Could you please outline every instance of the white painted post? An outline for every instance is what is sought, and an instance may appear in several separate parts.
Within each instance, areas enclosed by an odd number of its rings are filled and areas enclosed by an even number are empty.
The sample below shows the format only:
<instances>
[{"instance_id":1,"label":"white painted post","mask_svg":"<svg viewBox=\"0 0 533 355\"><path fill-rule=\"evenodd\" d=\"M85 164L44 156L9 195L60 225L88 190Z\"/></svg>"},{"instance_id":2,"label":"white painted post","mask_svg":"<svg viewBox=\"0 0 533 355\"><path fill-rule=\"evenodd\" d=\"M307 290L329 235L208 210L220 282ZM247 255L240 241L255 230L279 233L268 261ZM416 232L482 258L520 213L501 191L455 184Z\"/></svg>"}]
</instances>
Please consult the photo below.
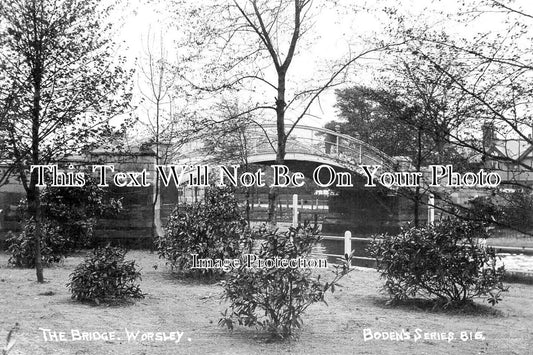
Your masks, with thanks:
<instances>
[{"instance_id":1,"label":"white painted post","mask_svg":"<svg viewBox=\"0 0 533 355\"><path fill-rule=\"evenodd\" d=\"M345 231L344 238L344 253L349 255L350 254L352 250L351 245L351 232L349 231Z\"/></svg>"},{"instance_id":2,"label":"white painted post","mask_svg":"<svg viewBox=\"0 0 533 355\"><path fill-rule=\"evenodd\" d=\"M293 194L293 214L292 225L293 227L297 227L298 223L298 194Z\"/></svg>"},{"instance_id":3,"label":"white painted post","mask_svg":"<svg viewBox=\"0 0 533 355\"><path fill-rule=\"evenodd\" d=\"M434 223L435 214L434 205L434 196L431 192L428 197L428 225Z\"/></svg>"}]
</instances>

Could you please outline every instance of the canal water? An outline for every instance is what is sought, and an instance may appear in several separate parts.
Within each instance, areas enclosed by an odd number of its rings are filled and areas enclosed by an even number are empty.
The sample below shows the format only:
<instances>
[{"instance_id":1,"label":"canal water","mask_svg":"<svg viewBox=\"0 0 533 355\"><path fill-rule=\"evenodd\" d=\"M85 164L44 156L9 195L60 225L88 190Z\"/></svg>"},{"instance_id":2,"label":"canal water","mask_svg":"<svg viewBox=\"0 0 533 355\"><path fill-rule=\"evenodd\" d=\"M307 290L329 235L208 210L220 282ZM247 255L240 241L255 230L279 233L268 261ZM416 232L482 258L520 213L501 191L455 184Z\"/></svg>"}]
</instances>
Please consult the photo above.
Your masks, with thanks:
<instances>
[{"instance_id":1,"label":"canal water","mask_svg":"<svg viewBox=\"0 0 533 355\"><path fill-rule=\"evenodd\" d=\"M516 271L520 272L533 273L533 256L531 255L504 253L497 254L500 258L497 262L498 266L504 264L506 271ZM328 256L328 262L335 262L337 258L344 255L344 241L341 239L332 240L326 239L322 239L312 252L313 256L335 255L338 257L332 256ZM354 256L365 257L369 258L370 256L366 251L371 239L366 240L368 241L356 240L352 240L352 250L354 250Z\"/></svg>"},{"instance_id":2,"label":"canal water","mask_svg":"<svg viewBox=\"0 0 533 355\"><path fill-rule=\"evenodd\" d=\"M516 271L528 273L533 273L533 256L529 255L519 254L514 254L502 253L498 254L502 259L498 261L498 265L504 264L506 270L511 271Z\"/></svg>"}]
</instances>

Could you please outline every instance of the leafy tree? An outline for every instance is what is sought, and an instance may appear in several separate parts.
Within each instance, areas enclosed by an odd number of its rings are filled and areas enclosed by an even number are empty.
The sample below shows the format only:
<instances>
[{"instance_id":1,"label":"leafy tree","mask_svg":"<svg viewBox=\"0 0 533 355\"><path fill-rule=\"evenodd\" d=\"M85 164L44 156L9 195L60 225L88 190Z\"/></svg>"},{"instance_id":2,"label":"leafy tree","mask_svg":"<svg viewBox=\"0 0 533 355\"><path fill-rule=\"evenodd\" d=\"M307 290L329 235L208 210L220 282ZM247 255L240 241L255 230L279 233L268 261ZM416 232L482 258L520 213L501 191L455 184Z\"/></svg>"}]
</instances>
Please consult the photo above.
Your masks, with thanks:
<instances>
[{"instance_id":1,"label":"leafy tree","mask_svg":"<svg viewBox=\"0 0 533 355\"><path fill-rule=\"evenodd\" d=\"M417 156L416 151L416 128L413 124L420 114L420 109L401 102L396 94L382 90L359 86L336 90L337 101L336 106L339 110L339 117L346 121L329 121L324 127L334 130L339 129L341 133L357 137L381 150L391 156L409 156L415 161Z\"/></svg>"},{"instance_id":2,"label":"leafy tree","mask_svg":"<svg viewBox=\"0 0 533 355\"><path fill-rule=\"evenodd\" d=\"M31 174L30 165L41 165L56 161L66 153L78 152L108 137L111 129L108 123L111 118L122 112L129 99L128 78L124 60L114 54L113 42L110 37L110 24L105 20L109 10L96 0L81 1L71 0L15 0L0 4L0 74L1 79L0 102L9 102L10 98L5 93L16 93L6 115L7 119L2 127L6 140L6 150L14 165L14 171L24 185L30 215L35 221L36 274L39 282L44 282L41 262L40 247L42 212L36 169Z\"/></svg>"}]
</instances>

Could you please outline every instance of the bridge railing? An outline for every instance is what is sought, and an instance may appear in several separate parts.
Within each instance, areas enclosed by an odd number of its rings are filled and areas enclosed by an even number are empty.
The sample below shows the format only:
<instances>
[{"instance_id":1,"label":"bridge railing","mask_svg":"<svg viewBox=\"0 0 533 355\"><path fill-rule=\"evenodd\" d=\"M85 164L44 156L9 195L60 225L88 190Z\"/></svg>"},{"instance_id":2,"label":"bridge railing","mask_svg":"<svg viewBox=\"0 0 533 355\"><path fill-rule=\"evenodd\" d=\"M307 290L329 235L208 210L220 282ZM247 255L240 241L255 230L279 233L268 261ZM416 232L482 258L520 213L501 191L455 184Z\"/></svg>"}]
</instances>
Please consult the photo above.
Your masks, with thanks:
<instances>
[{"instance_id":1,"label":"bridge railing","mask_svg":"<svg viewBox=\"0 0 533 355\"><path fill-rule=\"evenodd\" d=\"M347 163L353 165L380 165L386 170L393 170L395 165L395 160L378 149L356 138L326 129L322 128L306 126L296 126L287 140L286 145L286 153L296 153L309 154L327 157L337 160L342 163ZM272 124L266 124L259 127L252 127L247 132L247 136L249 140L252 154L264 154L275 153L277 146L277 140L276 125Z\"/></svg>"}]
</instances>

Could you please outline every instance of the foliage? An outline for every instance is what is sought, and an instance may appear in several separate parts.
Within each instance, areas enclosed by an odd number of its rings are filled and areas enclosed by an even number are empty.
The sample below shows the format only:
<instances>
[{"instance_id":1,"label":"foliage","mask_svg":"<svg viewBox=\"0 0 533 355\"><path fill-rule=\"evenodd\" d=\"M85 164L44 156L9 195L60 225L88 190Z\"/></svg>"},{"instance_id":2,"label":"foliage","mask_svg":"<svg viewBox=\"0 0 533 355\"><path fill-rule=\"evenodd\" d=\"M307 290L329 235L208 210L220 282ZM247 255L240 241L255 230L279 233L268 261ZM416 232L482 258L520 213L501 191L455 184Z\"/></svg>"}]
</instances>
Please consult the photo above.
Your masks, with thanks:
<instances>
[{"instance_id":1,"label":"foliage","mask_svg":"<svg viewBox=\"0 0 533 355\"><path fill-rule=\"evenodd\" d=\"M337 102L335 106L339 109L339 116L347 120L347 122L330 121L324 126L329 129L336 130L337 126L341 133L357 137L392 156L410 156L415 162L416 156L416 128L413 124L420 114L421 108L402 103L394 93L360 86L356 86L335 91ZM424 135L424 145L427 146L427 135Z\"/></svg>"},{"instance_id":2,"label":"foliage","mask_svg":"<svg viewBox=\"0 0 533 355\"><path fill-rule=\"evenodd\" d=\"M32 268L35 267L35 240L34 236L35 224L32 218L25 223L21 232L17 236L9 231L9 237L6 241L10 255L9 264L18 267ZM43 223L41 226L42 239L41 237L41 260L44 265L60 262L69 253L65 246L69 241L59 233L60 228L50 223Z\"/></svg>"},{"instance_id":3,"label":"foliage","mask_svg":"<svg viewBox=\"0 0 533 355\"><path fill-rule=\"evenodd\" d=\"M4 107L1 117L0 136L5 137L2 147L2 159L11 163L5 171L19 177L25 190L30 214L35 220L36 274L38 282L44 281L40 255L41 231L41 210L37 171L29 174L31 165L45 165L59 160L67 154L78 153L107 141L114 136L116 130L108 123L112 118L122 113L130 100L130 76L124 58L119 58L110 32L111 24L107 18L110 8L97 0L14 0L0 3L0 96L0 105ZM6 175L0 177L0 182L6 182Z\"/></svg>"},{"instance_id":4,"label":"foliage","mask_svg":"<svg viewBox=\"0 0 533 355\"><path fill-rule=\"evenodd\" d=\"M501 192L493 194L492 196L479 196L469 201L472 207L468 211L468 218L473 219L482 220L496 223L501 226L510 227L518 231L529 232L533 227L533 195L527 190L517 189L510 193Z\"/></svg>"},{"instance_id":5,"label":"foliage","mask_svg":"<svg viewBox=\"0 0 533 355\"><path fill-rule=\"evenodd\" d=\"M369 247L370 254L376 258L378 271L385 280L384 288L395 302L419 295L432 298L436 297L447 306L451 305L456 306L471 302L476 296L488 296L488 302L493 305L499 302L501 292L508 290L503 286L504 266L496 267L497 258L493 248L483 246L479 241L488 237L482 224L455 219L420 228L406 227L396 236L381 235L379 239L375 238Z\"/></svg>"},{"instance_id":6,"label":"foliage","mask_svg":"<svg viewBox=\"0 0 533 355\"><path fill-rule=\"evenodd\" d=\"M502 220L502 205L497 203L491 196L477 196L469 201L471 208L468 209L463 213L465 217L472 220L495 221Z\"/></svg>"},{"instance_id":7,"label":"foliage","mask_svg":"<svg viewBox=\"0 0 533 355\"><path fill-rule=\"evenodd\" d=\"M448 132L456 122L450 122L451 118L433 113L442 108L443 103L438 100L442 100L434 91L432 96L425 96L421 93L411 93L410 100L404 100L407 95L404 91L409 85L414 85L409 80L416 81L411 77L407 77L398 82L387 82L386 89L378 89L361 86L355 86L336 91L337 101L336 106L340 111L339 116L348 122L329 121L324 128L338 130L342 133L357 137L381 150L391 156L409 156L416 167L431 164L442 161L452 164L456 170L472 168L472 164L468 162L468 156L454 145L444 144L449 138ZM406 74L401 70L406 70L403 66L394 76L399 78ZM432 83L436 80L429 78L416 78L416 80ZM422 76L427 73L417 73ZM430 106L433 111L428 110ZM418 86L423 85L417 82Z\"/></svg>"},{"instance_id":8,"label":"foliage","mask_svg":"<svg viewBox=\"0 0 533 355\"><path fill-rule=\"evenodd\" d=\"M84 186L76 187L47 187L41 191L42 214L41 236L41 260L46 265L60 261L69 254L79 248L88 246L92 240L94 227L100 217L112 216L119 212L122 208L120 200L106 197L105 189L98 187L95 179L88 177ZM19 206L19 212L26 219L22 230L17 236L10 232L10 237L7 241L8 251L11 255L8 263L20 267L35 267L35 239L34 235L35 225L33 218L27 217L28 211L27 203L23 201Z\"/></svg>"},{"instance_id":9,"label":"foliage","mask_svg":"<svg viewBox=\"0 0 533 355\"><path fill-rule=\"evenodd\" d=\"M511 226L524 231L531 231L533 228L533 194L529 191L516 190L507 197L508 203L502 207L503 213L503 221L507 222Z\"/></svg>"},{"instance_id":10,"label":"foliage","mask_svg":"<svg viewBox=\"0 0 533 355\"><path fill-rule=\"evenodd\" d=\"M105 189L97 186L97 182L95 178L86 175L86 181L84 186L74 187L47 187L42 191L41 196L42 211L44 219L56 228L58 233L64 238L66 242L63 247L66 252L78 248L88 246L92 238L94 228L99 218L112 217L119 213L122 209L121 201L107 196Z\"/></svg>"},{"instance_id":11,"label":"foliage","mask_svg":"<svg viewBox=\"0 0 533 355\"><path fill-rule=\"evenodd\" d=\"M503 175L510 185L526 187L523 180L532 169L525 150L533 144L531 133L531 117L530 113L533 93L530 83L533 71L532 56L529 43L533 24L531 10L511 1L465 1L457 9L442 8L433 15L442 18L443 27L433 27L417 16L403 12L401 8L390 8L386 11L390 18L389 35L402 44L391 52L395 64L392 71L382 70L383 76L389 78L387 87L399 89L407 102L422 104L430 122L438 122L435 138L439 138L440 148L451 146L488 167L495 163L510 174ZM479 25L488 21L500 24L489 29Z\"/></svg>"},{"instance_id":12,"label":"foliage","mask_svg":"<svg viewBox=\"0 0 533 355\"><path fill-rule=\"evenodd\" d=\"M67 285L72 294L72 298L81 301L90 301L99 304L102 302L124 300L130 298L145 298L136 280L141 278L140 272L138 271L134 261L124 261L126 250L119 247L112 247L108 245L106 247L94 249L90 255L85 259L83 263L79 264L70 276L71 281Z\"/></svg>"},{"instance_id":13,"label":"foliage","mask_svg":"<svg viewBox=\"0 0 533 355\"><path fill-rule=\"evenodd\" d=\"M334 292L339 280L350 271L351 256L346 255L340 265L335 265L334 278L329 282L320 282L320 275L313 277L311 269L298 267L280 267L268 268L250 267L243 261L240 266L229 273L227 280L223 282L224 292L224 297L231 302L230 308L225 311L219 324L233 330L235 322L248 327L258 326L266 330L276 337L285 338L292 335L295 328L300 328L302 324L302 316L309 306L317 302L325 302L324 297L328 290ZM308 257L312 248L319 239L318 233L309 226L292 228L286 233L271 232L265 229L258 231L256 237L264 240L256 256L259 259L295 259Z\"/></svg>"},{"instance_id":14,"label":"foliage","mask_svg":"<svg viewBox=\"0 0 533 355\"><path fill-rule=\"evenodd\" d=\"M116 54L107 17L111 9L96 0L79 1L71 0L14 0L0 4L0 19L3 25L0 29L0 103L14 96L14 104L10 107L5 124L2 128L8 131L10 156L27 170L29 164L42 164L53 161L67 153L78 152L92 144L106 140L111 132L108 120L124 110L130 97L129 87L130 75L125 64L125 58L119 58ZM23 180L29 180L26 175L21 173Z\"/></svg>"},{"instance_id":15,"label":"foliage","mask_svg":"<svg viewBox=\"0 0 533 355\"><path fill-rule=\"evenodd\" d=\"M165 258L175 269L199 276L211 276L216 272L211 269L191 269L192 254L198 254L197 259L223 259L239 257L242 246L241 242L246 230L246 223L231 189L227 188L213 188L206 188L204 201L184 206L178 206L170 216L163 236L157 238L156 244L160 258Z\"/></svg>"}]
</instances>

